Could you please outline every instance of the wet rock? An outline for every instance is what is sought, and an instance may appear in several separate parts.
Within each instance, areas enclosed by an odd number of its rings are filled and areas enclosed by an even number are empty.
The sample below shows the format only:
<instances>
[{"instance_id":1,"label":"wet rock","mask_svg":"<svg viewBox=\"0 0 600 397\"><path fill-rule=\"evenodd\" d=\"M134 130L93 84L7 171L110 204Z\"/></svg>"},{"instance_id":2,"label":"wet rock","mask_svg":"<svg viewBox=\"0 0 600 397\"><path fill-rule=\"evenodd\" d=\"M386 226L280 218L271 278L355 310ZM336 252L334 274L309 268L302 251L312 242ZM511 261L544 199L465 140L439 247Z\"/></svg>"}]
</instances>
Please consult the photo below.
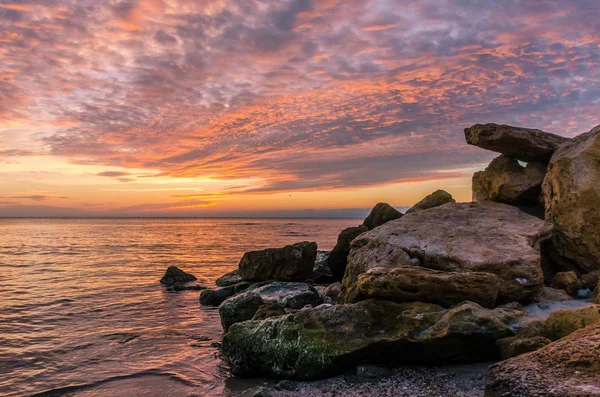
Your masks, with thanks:
<instances>
[{"instance_id":1,"label":"wet rock","mask_svg":"<svg viewBox=\"0 0 600 397\"><path fill-rule=\"evenodd\" d=\"M550 343L551 343L551 340L540 336L528 337L515 336L513 337L504 338L497 341L497 346L503 360L537 350Z\"/></svg>"},{"instance_id":2,"label":"wet rock","mask_svg":"<svg viewBox=\"0 0 600 397\"><path fill-rule=\"evenodd\" d=\"M183 291L190 290L199 291L204 290L207 288L205 286L197 284L190 284L177 282L171 287L167 287L170 288L174 291Z\"/></svg>"},{"instance_id":3,"label":"wet rock","mask_svg":"<svg viewBox=\"0 0 600 397\"><path fill-rule=\"evenodd\" d=\"M414 266L403 266L396 268L373 268L358 277L357 288L359 292L355 297L358 301L372 298L377 299L389 300L400 303L417 301L438 304L444 307L451 307L466 300L474 302L489 308L494 307L499 289L500 280L495 274L480 272L450 272L440 271Z\"/></svg>"},{"instance_id":4,"label":"wet rock","mask_svg":"<svg viewBox=\"0 0 600 397\"><path fill-rule=\"evenodd\" d=\"M367 218L364 220L363 225L364 226L371 230L388 222L400 218L404 215L397 210L388 204L386 203L378 203L371 211Z\"/></svg>"},{"instance_id":5,"label":"wet rock","mask_svg":"<svg viewBox=\"0 0 600 397\"><path fill-rule=\"evenodd\" d=\"M206 289L201 291L199 299L200 304L206 306L218 306L224 301L228 298L249 288L252 284L249 282L242 282L237 284L225 287L213 289Z\"/></svg>"},{"instance_id":6,"label":"wet rock","mask_svg":"<svg viewBox=\"0 0 600 397\"><path fill-rule=\"evenodd\" d=\"M270 280L285 281L304 281L311 277L317 254L317 244L313 242L302 242L280 248L272 248L259 251L253 251L245 253L239 264L239 268L240 274L243 280L262 281Z\"/></svg>"},{"instance_id":7,"label":"wet rock","mask_svg":"<svg viewBox=\"0 0 600 397\"><path fill-rule=\"evenodd\" d=\"M578 291L581 287L581 283L578 278L576 273L572 271L567 272L560 272L555 275L550 285L552 288L565 291L567 293L572 296L576 296Z\"/></svg>"},{"instance_id":8,"label":"wet rock","mask_svg":"<svg viewBox=\"0 0 600 397\"><path fill-rule=\"evenodd\" d=\"M452 195L447 192L443 190L437 190L420 201L407 211L406 214L440 206L444 204L457 202L452 196Z\"/></svg>"},{"instance_id":9,"label":"wet rock","mask_svg":"<svg viewBox=\"0 0 600 397\"><path fill-rule=\"evenodd\" d=\"M490 380L485 393L486 397L526 396L575 397L583 397L600 396L600 323L577 331L562 339L552 343L534 352L528 353L496 364L491 367Z\"/></svg>"},{"instance_id":10,"label":"wet rock","mask_svg":"<svg viewBox=\"0 0 600 397\"><path fill-rule=\"evenodd\" d=\"M554 259L559 262L573 263L585 273L600 269L600 212L597 207L600 202L600 125L590 132L575 138L570 142L560 147L552 157L543 186L544 199L546 206L546 220L551 221L558 226L552 241L554 250Z\"/></svg>"},{"instance_id":11,"label":"wet rock","mask_svg":"<svg viewBox=\"0 0 600 397\"><path fill-rule=\"evenodd\" d=\"M577 330L596 323L600 321L600 306L596 305L570 310L559 310L552 312L545 322L542 332L543 336L551 340L557 340L566 336Z\"/></svg>"},{"instance_id":12,"label":"wet rock","mask_svg":"<svg viewBox=\"0 0 600 397\"><path fill-rule=\"evenodd\" d=\"M465 129L465 136L467 143L488 150L503 154L526 162L535 161L543 162L547 163L556 149L562 144L570 140L567 138L539 130L495 124L477 124Z\"/></svg>"},{"instance_id":13,"label":"wet rock","mask_svg":"<svg viewBox=\"0 0 600 397\"><path fill-rule=\"evenodd\" d=\"M240 274L239 269L236 269L232 271L225 274L216 280L216 285L220 287L225 287L237 284L243 281Z\"/></svg>"},{"instance_id":14,"label":"wet rock","mask_svg":"<svg viewBox=\"0 0 600 397\"><path fill-rule=\"evenodd\" d=\"M549 287L544 286L539 293L532 297L531 302L538 303L550 302L555 301L559 301L572 300L573 298L561 289L556 289Z\"/></svg>"},{"instance_id":15,"label":"wet rock","mask_svg":"<svg viewBox=\"0 0 600 397\"><path fill-rule=\"evenodd\" d=\"M197 278L191 274L185 272L178 268L174 266L169 266L160 281L161 284L172 287L177 283L182 283L182 284L193 281L197 280Z\"/></svg>"},{"instance_id":16,"label":"wet rock","mask_svg":"<svg viewBox=\"0 0 600 397\"><path fill-rule=\"evenodd\" d=\"M517 206L534 206L539 204L539 199L541 192L541 188L546 172L546 164L534 162L529 163L525 166L521 166L517 159L511 158L503 155L493 160L485 170L474 174L472 186L474 201L491 201L504 203Z\"/></svg>"},{"instance_id":17,"label":"wet rock","mask_svg":"<svg viewBox=\"0 0 600 397\"><path fill-rule=\"evenodd\" d=\"M356 283L359 276L374 267L398 268L402 266L419 264L424 267L438 270L462 272L485 272L494 274L501 279L498 296L499 301L525 301L539 292L543 285L543 276L540 264L540 242L550 237L552 230L552 225L529 215L512 206L494 203L451 203L438 207L406 215L401 219L390 222L360 236L353 241L339 301L348 302L356 301L359 291Z\"/></svg>"},{"instance_id":18,"label":"wet rock","mask_svg":"<svg viewBox=\"0 0 600 397\"><path fill-rule=\"evenodd\" d=\"M261 306L267 303L274 303L283 308L300 309L307 305L316 305L320 303L320 298L318 292L311 286L305 283L287 282L275 282L243 292L225 300L219 307L219 312L223 328L227 332L230 326L236 323L252 319Z\"/></svg>"},{"instance_id":19,"label":"wet rock","mask_svg":"<svg viewBox=\"0 0 600 397\"><path fill-rule=\"evenodd\" d=\"M279 317L270 318L262 321L250 321L234 324L223 339L222 352L236 376L264 376L294 379L311 379L327 377L350 369L362 363L380 364L429 364L469 362L496 358L498 354L495 343L499 339L514 335L509 324L523 315L522 311L499 308L493 310L485 309L475 303L467 302L452 309L445 309L437 305L417 302L399 304L387 301L367 300L355 304L339 305L324 305Z\"/></svg>"},{"instance_id":20,"label":"wet rock","mask_svg":"<svg viewBox=\"0 0 600 397\"><path fill-rule=\"evenodd\" d=\"M335 246L328 260L329 267L334 278L336 280L340 281L343 277L347 264L347 260L350 250L350 244L355 238L369 230L366 226L362 226L355 227L350 227L343 230L339 235Z\"/></svg>"}]
</instances>

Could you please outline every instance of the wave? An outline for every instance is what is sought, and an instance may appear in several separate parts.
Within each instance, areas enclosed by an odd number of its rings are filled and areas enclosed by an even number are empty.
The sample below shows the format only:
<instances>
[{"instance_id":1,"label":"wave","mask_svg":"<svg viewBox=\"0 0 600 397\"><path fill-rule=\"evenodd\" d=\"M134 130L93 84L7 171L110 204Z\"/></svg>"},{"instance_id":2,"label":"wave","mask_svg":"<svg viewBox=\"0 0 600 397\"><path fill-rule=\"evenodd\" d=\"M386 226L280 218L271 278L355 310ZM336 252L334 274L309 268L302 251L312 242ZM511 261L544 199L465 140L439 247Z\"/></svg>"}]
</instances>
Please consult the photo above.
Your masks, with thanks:
<instances>
[{"instance_id":1,"label":"wave","mask_svg":"<svg viewBox=\"0 0 600 397\"><path fill-rule=\"evenodd\" d=\"M120 375L103 379L93 382L56 388L29 395L29 397L58 397L70 393L92 389L112 382L130 379L134 379L148 376L155 377L163 377L177 382L185 386L194 387L201 386L197 383L175 372L162 372L155 370L145 370L133 374L125 375Z\"/></svg>"}]
</instances>

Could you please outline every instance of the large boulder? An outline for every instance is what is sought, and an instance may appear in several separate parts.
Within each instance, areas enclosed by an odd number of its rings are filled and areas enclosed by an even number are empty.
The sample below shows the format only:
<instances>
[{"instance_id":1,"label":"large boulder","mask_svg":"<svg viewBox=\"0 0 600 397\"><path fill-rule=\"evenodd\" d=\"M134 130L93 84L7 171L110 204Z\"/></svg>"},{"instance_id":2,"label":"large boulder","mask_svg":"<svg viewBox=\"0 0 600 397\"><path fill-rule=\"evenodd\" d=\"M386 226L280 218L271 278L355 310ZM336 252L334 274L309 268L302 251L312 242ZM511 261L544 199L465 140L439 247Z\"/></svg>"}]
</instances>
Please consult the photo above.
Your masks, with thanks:
<instances>
[{"instance_id":1,"label":"large boulder","mask_svg":"<svg viewBox=\"0 0 600 397\"><path fill-rule=\"evenodd\" d=\"M346 271L342 284L343 288L340 300L344 302L355 301L360 292L356 284L359 276L375 266L392 268L409 265L418 265L437 270L463 272L485 272L494 274L501 279L498 296L499 301L524 301L539 292L543 285L543 276L540 264L540 242L551 236L553 225L528 215L514 207L495 203L450 203L439 207L409 214L398 220L390 222L360 236L353 241Z\"/></svg>"},{"instance_id":2,"label":"large boulder","mask_svg":"<svg viewBox=\"0 0 600 397\"><path fill-rule=\"evenodd\" d=\"M240 274L239 269L236 269L223 275L215 281L215 284L219 287L225 287L237 284L243 281Z\"/></svg>"},{"instance_id":3,"label":"large boulder","mask_svg":"<svg viewBox=\"0 0 600 397\"><path fill-rule=\"evenodd\" d=\"M406 214L440 206L444 204L457 202L456 201L451 194L443 190L437 190L424 198L408 210L407 210Z\"/></svg>"},{"instance_id":4,"label":"large boulder","mask_svg":"<svg viewBox=\"0 0 600 397\"><path fill-rule=\"evenodd\" d=\"M588 133L581 135L558 149L552 158L543 185L544 199L546 207L546 220L550 221L557 225L557 232L553 240L556 260L560 262L573 263L584 272L600 270L600 212L597 207L600 202L600 125Z\"/></svg>"},{"instance_id":5,"label":"large boulder","mask_svg":"<svg viewBox=\"0 0 600 397\"><path fill-rule=\"evenodd\" d=\"M538 162L532 162L523 167L516 159L501 155L492 161L485 170L474 174L472 188L474 201L492 201L521 206L533 206L538 205L541 192L541 188L546 172L546 165Z\"/></svg>"},{"instance_id":6,"label":"large boulder","mask_svg":"<svg viewBox=\"0 0 600 397\"><path fill-rule=\"evenodd\" d=\"M390 221L401 218L403 215L397 210L388 204L386 203L378 203L371 211L367 218L363 221L363 226L367 227L370 230L382 225Z\"/></svg>"},{"instance_id":7,"label":"large boulder","mask_svg":"<svg viewBox=\"0 0 600 397\"><path fill-rule=\"evenodd\" d=\"M574 309L569 309L557 310L551 313L545 321L542 331L543 336L551 340L558 340L568 335L577 330L599 322L600 322L600 305L592 305L590 306Z\"/></svg>"},{"instance_id":8,"label":"large boulder","mask_svg":"<svg viewBox=\"0 0 600 397\"><path fill-rule=\"evenodd\" d=\"M357 237L370 229L362 225L357 227L350 227L342 230L337 239L337 242L328 259L329 267L333 276L334 280L342 280L347 264L347 260L350 250L350 243Z\"/></svg>"},{"instance_id":9,"label":"large boulder","mask_svg":"<svg viewBox=\"0 0 600 397\"><path fill-rule=\"evenodd\" d=\"M324 305L290 314L261 321L249 321L233 325L223 339L222 352L235 375L303 379L312 379L330 376L352 368L361 363L412 364L435 364L469 362L498 358L498 353L495 344L498 339L513 335L510 324L522 315L523 311L500 308L489 310L469 301L452 309L445 309L437 305L415 302L401 304L389 301L367 300L355 304L339 305Z\"/></svg>"},{"instance_id":10,"label":"large boulder","mask_svg":"<svg viewBox=\"0 0 600 397\"><path fill-rule=\"evenodd\" d=\"M494 307L499 289L500 280L495 274L482 272L451 272L439 271L416 266L402 266L397 268L374 268L359 276L357 286L359 293L355 298L362 300L371 298L389 300L401 303L418 301L438 304L444 307L451 307L466 300L474 302L489 308Z\"/></svg>"},{"instance_id":11,"label":"large boulder","mask_svg":"<svg viewBox=\"0 0 600 397\"><path fill-rule=\"evenodd\" d=\"M570 139L539 130L490 123L485 125L477 124L464 130L467 143L489 150L503 154L526 162L535 161L543 162L547 163L556 149L562 144Z\"/></svg>"},{"instance_id":12,"label":"large boulder","mask_svg":"<svg viewBox=\"0 0 600 397\"><path fill-rule=\"evenodd\" d=\"M166 286L171 287L178 283L183 284L193 281L197 280L197 278L191 274L185 272L178 268L174 266L169 266L160 281L160 283Z\"/></svg>"},{"instance_id":13,"label":"large boulder","mask_svg":"<svg viewBox=\"0 0 600 397\"><path fill-rule=\"evenodd\" d=\"M317 244L313 242L302 242L280 248L273 248L257 251L251 251L244 254L239 264L239 271L240 275L243 280L261 281L271 280L284 281L303 281L311 277L317 254Z\"/></svg>"},{"instance_id":14,"label":"large boulder","mask_svg":"<svg viewBox=\"0 0 600 397\"><path fill-rule=\"evenodd\" d=\"M219 312L224 330L227 331L231 325L242 321L251 320L262 305L269 303L274 303L283 308L298 309L302 308L307 305L315 305L319 303L321 298L319 294L315 288L305 283L287 282L274 282L258 288L254 288L236 295L224 301L219 307Z\"/></svg>"},{"instance_id":15,"label":"large boulder","mask_svg":"<svg viewBox=\"0 0 600 397\"><path fill-rule=\"evenodd\" d=\"M566 292L572 296L576 296L578 292L581 288L581 283L577 276L576 272L570 271L568 272L562 272L556 273L551 282L550 287L556 289L562 290Z\"/></svg>"},{"instance_id":16,"label":"large boulder","mask_svg":"<svg viewBox=\"0 0 600 397\"><path fill-rule=\"evenodd\" d=\"M491 367L490 380L485 393L486 397L524 396L539 397L583 397L600 396L600 323L577 331L566 337L548 345L534 352L522 355L496 364Z\"/></svg>"}]
</instances>

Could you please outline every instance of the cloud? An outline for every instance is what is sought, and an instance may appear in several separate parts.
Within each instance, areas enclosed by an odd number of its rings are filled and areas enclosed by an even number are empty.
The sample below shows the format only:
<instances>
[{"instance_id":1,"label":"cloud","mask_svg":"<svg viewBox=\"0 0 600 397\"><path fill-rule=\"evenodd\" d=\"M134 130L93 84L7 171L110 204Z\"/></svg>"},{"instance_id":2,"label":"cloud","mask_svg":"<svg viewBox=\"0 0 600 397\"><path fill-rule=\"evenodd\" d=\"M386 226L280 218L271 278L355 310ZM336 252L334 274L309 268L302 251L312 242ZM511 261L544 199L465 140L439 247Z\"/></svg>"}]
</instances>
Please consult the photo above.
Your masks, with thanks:
<instances>
[{"instance_id":1,"label":"cloud","mask_svg":"<svg viewBox=\"0 0 600 397\"><path fill-rule=\"evenodd\" d=\"M7 199L26 199L36 201L44 201L50 199L66 199L69 197L62 196L58 196L38 195L26 195L22 196L8 196L0 197L0 198Z\"/></svg>"},{"instance_id":2,"label":"cloud","mask_svg":"<svg viewBox=\"0 0 600 397\"><path fill-rule=\"evenodd\" d=\"M4 2L0 34L0 113L3 119L34 126L40 133L35 137L48 153L81 164L157 171L162 177L211 178L217 180L253 179L258 182L227 194L358 187L463 176L459 170L487 162L493 155L464 145L463 127L480 122L495 122L537 127L571 137L597 124L600 89L600 31L597 20L600 4L590 0L511 1L509 5L495 1L327 1L289 0L279 1L243 0L196 2L174 0L110 2L55 0L51 2ZM129 172L105 171L96 174L126 183L134 179ZM29 148L17 147L0 150L0 156L34 155Z\"/></svg>"}]
</instances>

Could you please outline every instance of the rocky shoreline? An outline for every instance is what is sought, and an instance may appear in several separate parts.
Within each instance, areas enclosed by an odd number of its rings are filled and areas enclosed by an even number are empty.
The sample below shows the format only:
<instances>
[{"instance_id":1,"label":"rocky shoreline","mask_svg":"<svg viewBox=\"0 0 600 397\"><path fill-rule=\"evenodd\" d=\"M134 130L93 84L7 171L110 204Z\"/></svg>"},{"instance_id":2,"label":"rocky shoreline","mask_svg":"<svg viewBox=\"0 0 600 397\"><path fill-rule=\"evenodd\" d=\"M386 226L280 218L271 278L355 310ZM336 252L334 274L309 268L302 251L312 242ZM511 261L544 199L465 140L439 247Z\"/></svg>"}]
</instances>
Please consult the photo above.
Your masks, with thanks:
<instances>
[{"instance_id":1,"label":"rocky shoreline","mask_svg":"<svg viewBox=\"0 0 600 397\"><path fill-rule=\"evenodd\" d=\"M245 253L237 270L218 279L217 288L201 290L200 304L218 307L224 332L221 353L235 376L293 380L300 386L294 391L273 387L257 390L254 395L373 395L600 396L600 141L600 126L572 139L532 129L486 123L465 129L466 143L500 153L485 170L473 176L473 203L456 203L449 193L437 190L403 214L383 202L376 205L362 224L342 231L332 252L318 252L316 243L304 242L282 247ZM432 367L477 363L496 360L491 369L467 375L473 390L463 391ZM363 383L348 381L348 376L360 377L365 368L380 368L386 375L380 379Z\"/></svg>"}]
</instances>

